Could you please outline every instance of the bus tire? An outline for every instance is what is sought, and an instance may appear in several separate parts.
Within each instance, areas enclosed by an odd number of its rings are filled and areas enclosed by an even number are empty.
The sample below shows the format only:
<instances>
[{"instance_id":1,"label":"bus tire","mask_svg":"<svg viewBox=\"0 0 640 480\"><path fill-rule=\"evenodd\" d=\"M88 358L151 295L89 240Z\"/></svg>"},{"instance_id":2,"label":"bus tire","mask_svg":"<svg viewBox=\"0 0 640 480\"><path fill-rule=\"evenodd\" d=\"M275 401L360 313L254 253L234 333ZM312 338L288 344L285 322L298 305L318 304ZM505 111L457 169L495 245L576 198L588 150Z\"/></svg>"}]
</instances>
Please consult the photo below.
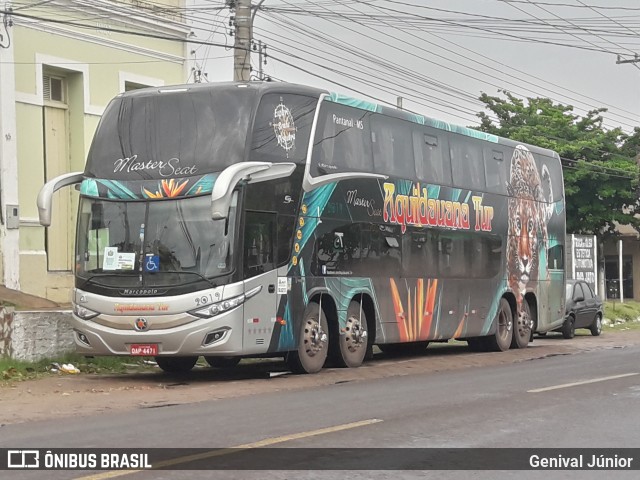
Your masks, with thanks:
<instances>
[{"instance_id":1,"label":"bus tire","mask_svg":"<svg viewBox=\"0 0 640 480\"><path fill-rule=\"evenodd\" d=\"M348 306L346 324L343 332L339 332L337 328L332 329L332 336L330 344L332 361L338 366L353 368L359 367L364 361L367 351L369 342L367 317L359 302L353 301Z\"/></svg>"},{"instance_id":2,"label":"bus tire","mask_svg":"<svg viewBox=\"0 0 640 480\"><path fill-rule=\"evenodd\" d=\"M241 359L240 357L222 356L204 356L205 360L210 367L217 368L222 368L227 369L232 368L238 365Z\"/></svg>"},{"instance_id":3,"label":"bus tire","mask_svg":"<svg viewBox=\"0 0 640 480\"><path fill-rule=\"evenodd\" d=\"M505 298L501 298L494 322L495 322L495 333L487 338L488 349L492 351L505 351L510 348L513 334L513 316L509 303Z\"/></svg>"},{"instance_id":4,"label":"bus tire","mask_svg":"<svg viewBox=\"0 0 640 480\"><path fill-rule=\"evenodd\" d=\"M289 368L295 373L318 373L323 367L328 356L329 339L328 334L329 332L327 319L323 311L321 311L319 304L315 302L310 302L307 306L303 314L303 318L299 334L297 350L290 352L286 357Z\"/></svg>"},{"instance_id":5,"label":"bus tire","mask_svg":"<svg viewBox=\"0 0 640 480\"><path fill-rule=\"evenodd\" d=\"M157 364L164 372L176 374L187 373L192 369L198 360L198 356L191 356L187 357L154 357Z\"/></svg>"},{"instance_id":6,"label":"bus tire","mask_svg":"<svg viewBox=\"0 0 640 480\"><path fill-rule=\"evenodd\" d=\"M514 322L513 335L512 337L511 348L517 348L519 349L526 348L532 337L532 326L531 309L527 300L523 298L522 305L522 316L517 315L517 321Z\"/></svg>"}]
</instances>

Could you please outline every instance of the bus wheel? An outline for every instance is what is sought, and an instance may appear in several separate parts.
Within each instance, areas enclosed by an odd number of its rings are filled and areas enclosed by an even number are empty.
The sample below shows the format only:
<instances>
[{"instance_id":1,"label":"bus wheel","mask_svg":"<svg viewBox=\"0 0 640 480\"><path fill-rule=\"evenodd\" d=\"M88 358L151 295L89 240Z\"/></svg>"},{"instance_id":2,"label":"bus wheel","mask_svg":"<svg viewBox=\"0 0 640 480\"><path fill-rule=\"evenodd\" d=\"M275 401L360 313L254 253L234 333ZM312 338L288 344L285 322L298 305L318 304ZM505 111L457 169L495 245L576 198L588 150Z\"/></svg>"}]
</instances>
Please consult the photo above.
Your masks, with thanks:
<instances>
[{"instance_id":1,"label":"bus wheel","mask_svg":"<svg viewBox=\"0 0 640 480\"><path fill-rule=\"evenodd\" d=\"M513 337L512 336L511 348L526 348L532 336L532 325L531 310L529 304L525 298L522 303L522 315L518 315L517 320L514 324Z\"/></svg>"},{"instance_id":2,"label":"bus wheel","mask_svg":"<svg viewBox=\"0 0 640 480\"><path fill-rule=\"evenodd\" d=\"M204 356L205 359L209 366L216 368L232 368L238 365L241 359L240 357L220 356Z\"/></svg>"},{"instance_id":3,"label":"bus wheel","mask_svg":"<svg viewBox=\"0 0 640 480\"><path fill-rule=\"evenodd\" d=\"M507 351L510 347L513 335L513 321L511 308L508 302L505 298L501 298L495 320L496 328L494 335L487 337L487 341L488 349L494 351Z\"/></svg>"},{"instance_id":4,"label":"bus wheel","mask_svg":"<svg viewBox=\"0 0 640 480\"><path fill-rule=\"evenodd\" d=\"M197 356L189 357L154 357L157 364L164 372L171 373L184 373L188 372L193 368L197 361L198 357Z\"/></svg>"},{"instance_id":5,"label":"bus wheel","mask_svg":"<svg viewBox=\"0 0 640 480\"><path fill-rule=\"evenodd\" d=\"M331 356L338 366L354 368L359 366L363 363L368 346L368 326L366 316L359 302L352 301L349 306L347 313L346 325L344 331L338 334L337 329L330 345L333 351Z\"/></svg>"},{"instance_id":6,"label":"bus wheel","mask_svg":"<svg viewBox=\"0 0 640 480\"><path fill-rule=\"evenodd\" d=\"M303 319L298 341L298 348L287 356L287 362L292 371L296 373L316 373L321 370L326 360L328 352L328 324L324 313L320 308L318 303L310 302L304 312Z\"/></svg>"}]
</instances>

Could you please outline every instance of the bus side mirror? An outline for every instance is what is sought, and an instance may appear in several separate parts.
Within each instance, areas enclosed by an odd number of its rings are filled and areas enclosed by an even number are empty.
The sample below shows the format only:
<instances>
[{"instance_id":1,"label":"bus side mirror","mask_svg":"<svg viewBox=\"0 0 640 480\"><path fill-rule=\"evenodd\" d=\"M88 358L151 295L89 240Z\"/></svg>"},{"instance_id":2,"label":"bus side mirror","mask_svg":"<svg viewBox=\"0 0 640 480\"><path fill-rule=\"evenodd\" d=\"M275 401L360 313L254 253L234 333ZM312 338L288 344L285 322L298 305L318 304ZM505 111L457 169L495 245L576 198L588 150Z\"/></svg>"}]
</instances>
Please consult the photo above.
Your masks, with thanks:
<instances>
[{"instance_id":1,"label":"bus side mirror","mask_svg":"<svg viewBox=\"0 0 640 480\"><path fill-rule=\"evenodd\" d=\"M84 176L83 172L74 172L61 175L47 182L41 189L37 198L37 204L39 216L39 223L43 226L50 226L51 222L51 207L53 194L58 190L66 186L76 184L82 181Z\"/></svg>"}]
</instances>

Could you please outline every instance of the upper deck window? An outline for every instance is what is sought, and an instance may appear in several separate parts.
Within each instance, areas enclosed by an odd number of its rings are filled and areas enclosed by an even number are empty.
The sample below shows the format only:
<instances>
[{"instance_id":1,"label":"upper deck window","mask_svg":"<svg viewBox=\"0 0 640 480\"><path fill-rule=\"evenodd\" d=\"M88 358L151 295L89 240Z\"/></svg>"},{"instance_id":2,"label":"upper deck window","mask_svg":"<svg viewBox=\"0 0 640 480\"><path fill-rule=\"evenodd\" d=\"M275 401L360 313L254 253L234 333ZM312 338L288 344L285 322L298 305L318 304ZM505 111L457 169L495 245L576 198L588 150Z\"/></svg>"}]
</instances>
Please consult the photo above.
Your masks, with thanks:
<instances>
[{"instance_id":1,"label":"upper deck window","mask_svg":"<svg viewBox=\"0 0 640 480\"><path fill-rule=\"evenodd\" d=\"M232 164L243 161L250 120L255 103L255 92L248 89L229 89L193 88L194 89L158 92L153 90L116 97L105 110L98 127L88 156L86 176L121 180L168 179L185 177L219 171Z\"/></svg>"},{"instance_id":2,"label":"upper deck window","mask_svg":"<svg viewBox=\"0 0 640 480\"><path fill-rule=\"evenodd\" d=\"M370 134L370 118L373 113L354 108L329 102L323 102L314 141L313 159L311 165L311 175L315 176L338 173L348 171L369 172L373 170L372 164Z\"/></svg>"},{"instance_id":3,"label":"upper deck window","mask_svg":"<svg viewBox=\"0 0 640 480\"><path fill-rule=\"evenodd\" d=\"M453 180L455 186L472 190L485 190L485 178L483 156L481 143L469 138L459 135L454 134L450 140L450 151Z\"/></svg>"},{"instance_id":4,"label":"upper deck window","mask_svg":"<svg viewBox=\"0 0 640 480\"><path fill-rule=\"evenodd\" d=\"M318 99L305 96L280 93L263 95L255 118L252 139L251 160L262 161L292 161L303 163L307 155L311 127Z\"/></svg>"},{"instance_id":5,"label":"upper deck window","mask_svg":"<svg viewBox=\"0 0 640 480\"><path fill-rule=\"evenodd\" d=\"M412 144L412 124L403 120L382 115L374 115L371 124L371 134L375 172L410 179L415 177L415 168Z\"/></svg>"}]
</instances>

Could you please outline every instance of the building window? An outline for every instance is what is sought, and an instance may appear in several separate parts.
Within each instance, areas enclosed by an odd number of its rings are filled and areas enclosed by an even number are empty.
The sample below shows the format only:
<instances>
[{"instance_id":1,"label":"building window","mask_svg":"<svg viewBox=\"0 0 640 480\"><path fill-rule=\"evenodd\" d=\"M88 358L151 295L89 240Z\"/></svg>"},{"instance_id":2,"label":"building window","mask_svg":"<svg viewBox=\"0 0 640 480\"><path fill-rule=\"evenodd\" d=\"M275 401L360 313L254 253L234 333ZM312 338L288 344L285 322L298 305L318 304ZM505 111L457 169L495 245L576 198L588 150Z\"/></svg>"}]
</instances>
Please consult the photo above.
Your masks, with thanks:
<instances>
[{"instance_id":1,"label":"building window","mask_svg":"<svg viewBox=\"0 0 640 480\"><path fill-rule=\"evenodd\" d=\"M45 73L43 76L43 96L45 101L49 101L62 103L66 103L66 83L64 78L50 75Z\"/></svg>"}]
</instances>

